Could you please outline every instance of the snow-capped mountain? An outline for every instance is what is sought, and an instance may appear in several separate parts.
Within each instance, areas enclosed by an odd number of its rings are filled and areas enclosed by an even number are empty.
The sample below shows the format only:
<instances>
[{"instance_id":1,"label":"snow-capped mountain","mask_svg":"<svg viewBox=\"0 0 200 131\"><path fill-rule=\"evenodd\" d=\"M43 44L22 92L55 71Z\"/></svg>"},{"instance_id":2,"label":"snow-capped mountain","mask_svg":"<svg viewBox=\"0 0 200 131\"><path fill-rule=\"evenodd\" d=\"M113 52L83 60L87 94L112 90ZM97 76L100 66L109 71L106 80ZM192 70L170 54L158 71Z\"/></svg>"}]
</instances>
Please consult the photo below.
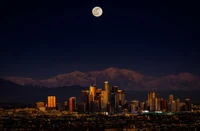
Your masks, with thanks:
<instances>
[{"instance_id":1,"label":"snow-capped mountain","mask_svg":"<svg viewBox=\"0 0 200 131\"><path fill-rule=\"evenodd\" d=\"M85 72L76 71L69 73L65 74L61 74L51 78L43 80L35 80L31 78L15 77L2 77L3 79L12 81L13 82L17 84L25 86L26 85L40 86L47 87L55 87L70 86L77 85L81 86L86 87L95 83L99 87L103 86L103 82L105 81L109 81L109 82L112 86L117 85L121 88L127 90L185 90L200 89L200 79L196 76L193 75L189 73L181 73L177 75L171 75L163 77L155 78L150 76L146 76L142 74L135 71L125 69L121 69L112 67L101 71L97 71Z\"/></svg>"}]
</instances>

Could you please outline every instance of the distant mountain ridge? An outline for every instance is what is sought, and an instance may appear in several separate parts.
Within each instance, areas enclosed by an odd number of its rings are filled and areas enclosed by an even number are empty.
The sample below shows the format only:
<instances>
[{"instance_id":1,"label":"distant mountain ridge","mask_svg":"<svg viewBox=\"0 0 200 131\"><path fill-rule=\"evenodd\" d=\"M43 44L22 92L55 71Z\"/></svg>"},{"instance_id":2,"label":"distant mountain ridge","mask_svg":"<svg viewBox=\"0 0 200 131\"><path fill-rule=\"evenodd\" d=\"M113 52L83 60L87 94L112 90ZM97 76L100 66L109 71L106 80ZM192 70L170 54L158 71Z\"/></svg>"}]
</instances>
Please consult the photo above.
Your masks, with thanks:
<instances>
[{"instance_id":1,"label":"distant mountain ridge","mask_svg":"<svg viewBox=\"0 0 200 131\"><path fill-rule=\"evenodd\" d=\"M52 87L58 87L69 86L78 85L83 87L87 87L90 85L94 84L96 79L97 86L102 87L104 81L109 81L109 82L112 86L117 85L121 88L125 90L137 90L141 91L152 90L196 90L200 89L200 78L196 76L189 73L181 73L177 75L172 75L156 78L150 76L146 76L138 72L131 70L116 68L113 67L100 71L82 72L78 71L70 72L72 73L61 74L51 78L43 80L36 80L31 78L17 77L2 77L3 79L11 81L19 85L26 86L31 86Z\"/></svg>"}]
</instances>

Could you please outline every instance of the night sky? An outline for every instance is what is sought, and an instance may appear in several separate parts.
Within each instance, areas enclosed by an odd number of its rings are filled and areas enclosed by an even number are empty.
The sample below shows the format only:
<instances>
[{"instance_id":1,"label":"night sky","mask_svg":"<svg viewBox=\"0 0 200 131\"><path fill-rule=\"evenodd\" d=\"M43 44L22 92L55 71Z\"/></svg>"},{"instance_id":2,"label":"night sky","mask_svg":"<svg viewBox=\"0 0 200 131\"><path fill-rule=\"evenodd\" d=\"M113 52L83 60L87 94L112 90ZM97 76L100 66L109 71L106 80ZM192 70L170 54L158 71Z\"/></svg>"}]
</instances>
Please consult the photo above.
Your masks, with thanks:
<instances>
[{"instance_id":1,"label":"night sky","mask_svg":"<svg viewBox=\"0 0 200 131\"><path fill-rule=\"evenodd\" d=\"M5 0L0 2L0 61L0 76L17 76L30 77L40 79L52 77L56 75L71 72L77 70L85 72L87 71L100 70L110 67L126 68L137 71L146 75L157 76L161 76L173 74L177 74L181 72L188 72L200 76L200 24L199 14L200 10L198 3L191 3L195 1L176 1L132 0L123 1L119 0L57 0L53 1L49 0ZM94 6L100 6L103 10L103 15L98 18L94 17L91 11Z\"/></svg>"}]
</instances>

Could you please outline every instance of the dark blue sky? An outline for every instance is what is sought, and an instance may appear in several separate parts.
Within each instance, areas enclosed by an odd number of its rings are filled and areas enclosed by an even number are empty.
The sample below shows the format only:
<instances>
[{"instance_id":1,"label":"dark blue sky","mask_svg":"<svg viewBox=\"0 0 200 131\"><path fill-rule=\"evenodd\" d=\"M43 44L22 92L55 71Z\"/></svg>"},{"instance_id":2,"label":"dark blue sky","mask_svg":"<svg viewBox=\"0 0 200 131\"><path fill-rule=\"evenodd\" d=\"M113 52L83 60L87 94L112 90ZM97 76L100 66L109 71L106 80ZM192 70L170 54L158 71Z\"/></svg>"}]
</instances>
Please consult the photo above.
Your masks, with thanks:
<instances>
[{"instance_id":1,"label":"dark blue sky","mask_svg":"<svg viewBox=\"0 0 200 131\"><path fill-rule=\"evenodd\" d=\"M109 67L115 67L131 69L142 73L146 75L159 76L175 74L182 72L189 72L194 74L200 76L200 55L199 46L200 42L199 38L200 32L199 8L198 3L191 3L195 1L170 1L130 0L124 1L120 0L76 0L72 1L64 0L58 0L54 1L48 0L27 0L25 1L8 0L0 2L0 56L0 76L20 76L38 78L46 78L54 76L58 74L70 72L76 70L83 71L102 70ZM94 6L100 6L103 10L103 15L98 18L92 16L91 11Z\"/></svg>"}]
</instances>

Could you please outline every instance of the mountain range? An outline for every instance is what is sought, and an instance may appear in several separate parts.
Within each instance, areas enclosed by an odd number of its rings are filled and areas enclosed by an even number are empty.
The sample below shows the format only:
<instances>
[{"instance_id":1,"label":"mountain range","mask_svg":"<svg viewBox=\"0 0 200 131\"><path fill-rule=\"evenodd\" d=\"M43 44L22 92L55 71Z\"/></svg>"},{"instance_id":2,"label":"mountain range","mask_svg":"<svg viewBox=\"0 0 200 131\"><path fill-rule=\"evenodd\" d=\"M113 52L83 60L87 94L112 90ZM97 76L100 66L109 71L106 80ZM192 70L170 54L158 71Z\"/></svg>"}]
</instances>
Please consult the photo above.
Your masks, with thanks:
<instances>
[{"instance_id":1,"label":"mountain range","mask_svg":"<svg viewBox=\"0 0 200 131\"><path fill-rule=\"evenodd\" d=\"M152 91L165 90L199 90L200 88L200 78L192 74L188 73L181 73L177 75L172 75L160 77L157 77L147 76L135 71L126 69L123 69L111 67L101 71L97 71L85 72L75 71L70 73L62 74L56 76L48 79L38 80L30 78L18 77L13 77L9 76L5 77L0 77L5 80L10 81L21 86L42 87L49 87L47 88L60 87L73 86L77 85L83 87L88 87L93 84L97 84L97 87L102 88L103 86L104 81L109 81L110 85L112 86L116 85L120 88L128 91L130 90L143 91L147 91L154 90Z\"/></svg>"}]
</instances>

